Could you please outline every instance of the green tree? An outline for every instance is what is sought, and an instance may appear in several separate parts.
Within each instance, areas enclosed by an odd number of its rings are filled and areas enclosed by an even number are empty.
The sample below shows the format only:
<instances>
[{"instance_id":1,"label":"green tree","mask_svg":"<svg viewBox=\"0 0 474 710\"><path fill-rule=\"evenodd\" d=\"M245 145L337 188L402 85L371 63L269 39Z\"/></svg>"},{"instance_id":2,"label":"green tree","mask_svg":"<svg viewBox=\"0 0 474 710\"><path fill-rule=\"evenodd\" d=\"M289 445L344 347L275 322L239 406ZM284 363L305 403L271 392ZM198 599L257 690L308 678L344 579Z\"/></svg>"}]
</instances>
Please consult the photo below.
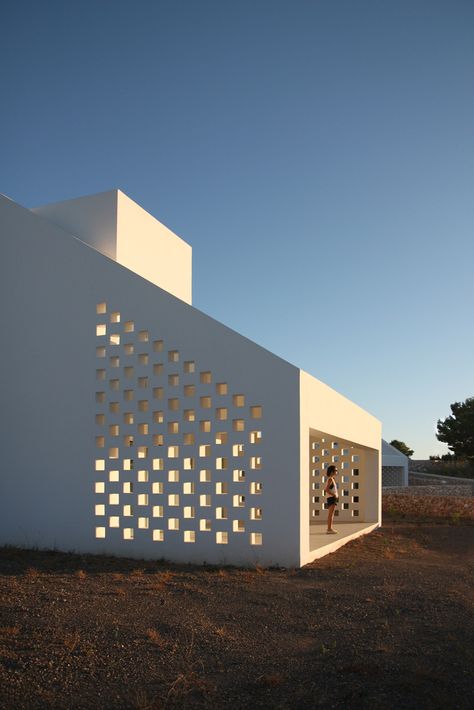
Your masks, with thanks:
<instances>
[{"instance_id":1,"label":"green tree","mask_svg":"<svg viewBox=\"0 0 474 710\"><path fill-rule=\"evenodd\" d=\"M414 450L410 449L406 443L402 441L396 440L392 440L390 443L391 447L392 446L408 457L412 456L414 452Z\"/></svg>"},{"instance_id":2,"label":"green tree","mask_svg":"<svg viewBox=\"0 0 474 710\"><path fill-rule=\"evenodd\" d=\"M457 458L474 461L474 397L470 397L463 402L456 402L450 405L452 414L443 420L438 420L437 425L437 436L438 440L447 444L449 449L454 453Z\"/></svg>"}]
</instances>

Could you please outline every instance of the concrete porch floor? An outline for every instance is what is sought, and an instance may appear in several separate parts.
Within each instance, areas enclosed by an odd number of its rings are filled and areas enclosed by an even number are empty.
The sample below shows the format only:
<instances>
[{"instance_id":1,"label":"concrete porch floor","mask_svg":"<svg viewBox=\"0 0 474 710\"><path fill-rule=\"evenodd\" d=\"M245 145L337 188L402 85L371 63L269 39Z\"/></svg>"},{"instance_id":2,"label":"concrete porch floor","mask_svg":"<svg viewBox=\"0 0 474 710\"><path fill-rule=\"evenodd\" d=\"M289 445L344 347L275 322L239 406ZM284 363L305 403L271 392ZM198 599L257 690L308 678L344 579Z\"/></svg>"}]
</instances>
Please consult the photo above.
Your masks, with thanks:
<instances>
[{"instance_id":1,"label":"concrete porch floor","mask_svg":"<svg viewBox=\"0 0 474 710\"><path fill-rule=\"evenodd\" d=\"M350 541L370 532L379 527L379 524L375 522L341 522L335 521L335 527L338 532L336 535L330 535L326 533L327 528L326 523L322 524L310 524L310 550L306 558L301 564L307 564L313 560L335 551Z\"/></svg>"}]
</instances>

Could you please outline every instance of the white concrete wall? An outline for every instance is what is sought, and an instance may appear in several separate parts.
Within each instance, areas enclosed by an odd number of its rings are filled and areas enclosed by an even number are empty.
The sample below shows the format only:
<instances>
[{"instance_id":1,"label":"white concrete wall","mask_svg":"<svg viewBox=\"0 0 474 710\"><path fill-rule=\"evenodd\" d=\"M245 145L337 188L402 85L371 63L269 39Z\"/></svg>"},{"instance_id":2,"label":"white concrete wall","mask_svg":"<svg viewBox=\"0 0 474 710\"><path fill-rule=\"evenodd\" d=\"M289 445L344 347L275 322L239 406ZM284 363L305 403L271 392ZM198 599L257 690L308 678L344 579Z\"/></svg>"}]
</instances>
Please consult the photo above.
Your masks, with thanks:
<instances>
[{"instance_id":1,"label":"white concrete wall","mask_svg":"<svg viewBox=\"0 0 474 710\"><path fill-rule=\"evenodd\" d=\"M364 470L364 500L361 504L362 518L369 523L381 523L381 423L374 417L306 372L300 371L300 456L301 464L300 493L300 536L301 564L306 563L311 558L309 544L310 449L309 444L310 432L321 432L339 440L351 442L364 451L364 460L360 463Z\"/></svg>"},{"instance_id":2,"label":"white concrete wall","mask_svg":"<svg viewBox=\"0 0 474 710\"><path fill-rule=\"evenodd\" d=\"M0 236L2 244L0 311L2 339L2 367L0 372L2 468L0 482L0 542L24 546L55 547L59 549L195 561L298 565L300 536L299 438L299 371L295 368L74 238L61 228L6 199L0 199ZM212 468L212 484L202 484L197 479L193 505L198 509L197 495L206 487L212 494L212 511L198 512L195 520L184 522L180 501L180 531L167 531L166 520L176 513L168 506L168 494L177 493L183 498L182 485L197 471L185 473L178 484L169 483L165 474L152 472L152 459L160 455L149 439L157 430L152 413L160 406L169 422L176 416L167 406L176 391L167 378L176 367L167 360L169 350L179 350L180 362L195 361L197 371L212 371L212 385L204 385L180 371L180 400L185 381L197 384L192 404L201 420L209 413L200 409L199 398L218 382L227 382L230 394L218 397L213 393L212 415L217 404L229 407L229 419L212 428L229 432L229 442L219 450L231 461L226 472L215 471L216 446L211 438L213 461L203 462L196 469ZM122 529L107 529L106 539L96 539L93 531L119 509L109 504L108 493L119 492L127 475L121 469L126 454L121 434L132 431L122 424L124 411L135 413L135 423L149 423L150 435L136 435L134 446L135 469L149 469L150 483L135 486L134 496L159 479L165 482L164 516L159 525L166 530L164 543L151 541L151 502L134 514L150 518L149 530L135 528L135 540L122 539ZM120 458L106 465L121 470L120 485L110 487L106 474L94 471L94 460L117 444L108 427L115 423L120 424ZM250 405L262 405L264 417L256 422L264 437L257 447L263 462L262 470L250 471L248 432L254 425L249 416ZM154 401L152 364L161 353L155 353L151 344L160 338L164 341L164 400ZM127 383L123 368L128 363L123 346L128 340L136 345L135 354L150 353L150 364L140 366L135 357L133 378ZM231 429L232 420L241 416L242 410L234 406L231 394L245 394L245 438ZM183 530L197 528L196 521L204 517L212 518L212 532L196 532L196 543L183 543ZM196 436L195 444L186 446L186 455L199 459L199 445L209 441L196 425L188 427ZM118 393L109 387L115 373L109 361L115 351L121 357ZM220 497L231 513L228 521L215 520L216 498ZM246 448L244 463L233 458L232 444L242 440ZM246 484L232 481L232 468L246 468ZM233 495L246 491L245 509L233 509ZM245 518L245 533L232 533L232 518ZM230 532L228 545L215 545L215 533L220 530ZM262 521L250 521L249 508L259 505L263 511ZM262 532L263 546L249 545L250 531ZM312 423L312 397L305 405L304 427ZM214 487L219 480L228 483L228 493L218 497ZM137 460L137 445L149 445L148 459ZM106 367L95 354L102 341L107 349ZM106 516L94 516L94 506L105 500ZM109 345L110 335L121 330L121 346ZM263 493L253 495L250 491L250 482L261 481ZM123 392L128 386L136 391L133 402L125 401ZM106 320L95 312L97 304L107 302ZM133 319L135 331L124 336L122 325ZM136 382L143 376L150 377L148 389L140 390ZM110 312L121 312L121 324L110 324ZM112 416L108 404L118 400L121 412ZM95 493L94 484L105 480L106 494ZM96 336L96 324L107 324L106 336ZM138 399L150 402L149 412L139 411ZM95 447L95 436L105 435L104 449ZM105 391L105 403L96 403L95 392ZM106 381L96 379L96 370L106 369ZM140 341L138 332L148 330L149 343ZM106 425L96 425L95 416L103 412ZM166 444L176 442L165 429ZM181 436L185 429L180 405ZM183 450L178 468L183 471Z\"/></svg>"},{"instance_id":3,"label":"white concrete wall","mask_svg":"<svg viewBox=\"0 0 474 710\"><path fill-rule=\"evenodd\" d=\"M87 196L35 208L32 211L52 222L114 260L189 304L192 304L192 247L188 244L119 190L113 190L95 195Z\"/></svg>"}]
</instances>

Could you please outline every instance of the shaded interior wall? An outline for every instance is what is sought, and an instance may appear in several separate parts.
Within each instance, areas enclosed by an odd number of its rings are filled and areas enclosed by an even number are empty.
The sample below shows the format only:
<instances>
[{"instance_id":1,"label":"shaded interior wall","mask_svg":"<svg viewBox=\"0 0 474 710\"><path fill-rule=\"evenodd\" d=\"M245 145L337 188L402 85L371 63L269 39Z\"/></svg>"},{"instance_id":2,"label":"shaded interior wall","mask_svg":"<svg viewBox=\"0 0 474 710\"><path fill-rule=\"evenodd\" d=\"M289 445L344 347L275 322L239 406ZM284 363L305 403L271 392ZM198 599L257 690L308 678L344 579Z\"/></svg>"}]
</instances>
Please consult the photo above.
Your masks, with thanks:
<instances>
[{"instance_id":1,"label":"shaded interior wall","mask_svg":"<svg viewBox=\"0 0 474 710\"><path fill-rule=\"evenodd\" d=\"M1 284L1 323L3 340L1 441L3 466L0 484L0 540L5 543L192 561L297 565L299 552L299 370L78 241L60 229L6 199L0 201L2 239ZM262 432L262 439L252 450L259 450L259 468L251 469L249 433L252 428ZM133 517L125 522L124 497L132 495ZM250 406L262 406L262 416L257 427L251 418ZM229 431L228 441L216 451L215 433ZM211 509L202 510L200 495L211 494ZM196 410L195 422L184 422L184 409ZM233 431L233 420L245 419L245 432ZM263 545L250 545L250 533L262 534ZM216 395L215 383L227 383L228 394ZM212 420L211 433L200 431L200 420ZM185 407L185 382L196 386ZM136 350L128 362L124 345L133 342ZM234 470L246 470L246 481L234 481ZM216 544L217 532L228 532L228 543ZM179 419L181 431L173 435L167 425ZM163 542L153 539L154 528L166 531ZM211 482L200 481L200 470L211 470ZM245 532L234 531L234 520L245 520ZM184 362L195 362L195 373L184 373ZM179 530L169 530L168 520L180 518ZM200 519L211 520L211 531L200 530ZM195 531L195 542L184 542L184 531ZM200 372L212 372L212 383L201 382ZM178 371L182 379L178 387L167 378ZM216 508L227 508L227 519L218 520ZM117 378L110 357L121 358ZM243 409L232 398L240 393L246 398ZM135 483L133 494L124 493L123 483ZM164 494L153 492L153 483L164 483ZM251 519L251 508L261 508L261 519ZM106 538L95 538L96 528L106 527ZM157 522L153 508L163 505L163 516ZM168 446L180 446L178 464ZM180 471L180 481L169 481L172 469ZM213 446L210 458L199 448L206 444ZM125 333L124 324L133 320L134 333ZM162 362L164 371L154 376L153 365ZM163 458L163 469L154 470L154 459ZM109 481L111 471L119 470L119 482ZM244 457L232 448L237 444L245 444ZM227 408L227 420L219 419L218 408ZM134 414L134 425L126 425L123 416ZM148 365L142 364L137 355L149 353ZM184 433L194 434L194 443L184 443ZM110 323L111 314L120 312L120 323ZM227 458L226 468L218 469L217 458ZM124 539L124 530L134 528L133 539ZM212 397L211 408L205 407L200 397ZM184 459L195 459L194 468L186 469ZM157 411L164 411L164 422L154 421ZM138 479L138 471L148 471L148 481ZM185 508L195 508L194 518L186 518ZM137 424L148 424L148 434L140 433ZM124 436L134 435L133 447L127 446ZM173 351L179 352L179 363L168 359ZM110 526L112 517L120 517L119 528ZM107 304L105 315L96 312L100 303ZM111 335L120 335L120 345L110 343ZM106 324L106 333L98 336L97 326ZM121 427L119 438L112 434L115 423ZM134 469L127 470L125 460L134 459ZM156 341L163 341L163 351L154 351ZM119 402L119 412L110 412L112 402ZM263 484L259 491L250 489L251 482ZM139 526L139 518L148 518L146 529ZM105 493L98 493L96 483L104 483ZM164 433L164 445L152 438ZM95 470L100 460L104 461L104 471ZM134 390L133 400L127 399L126 390ZM194 482L194 493L182 486ZM134 367L129 380L124 367ZM108 496L120 494L118 505ZM245 495L244 507L235 496ZM174 409L173 399L180 399L178 410ZM105 346L105 359L97 354ZM216 483L226 484L219 493ZM149 341L140 340L145 330Z\"/></svg>"}]
</instances>

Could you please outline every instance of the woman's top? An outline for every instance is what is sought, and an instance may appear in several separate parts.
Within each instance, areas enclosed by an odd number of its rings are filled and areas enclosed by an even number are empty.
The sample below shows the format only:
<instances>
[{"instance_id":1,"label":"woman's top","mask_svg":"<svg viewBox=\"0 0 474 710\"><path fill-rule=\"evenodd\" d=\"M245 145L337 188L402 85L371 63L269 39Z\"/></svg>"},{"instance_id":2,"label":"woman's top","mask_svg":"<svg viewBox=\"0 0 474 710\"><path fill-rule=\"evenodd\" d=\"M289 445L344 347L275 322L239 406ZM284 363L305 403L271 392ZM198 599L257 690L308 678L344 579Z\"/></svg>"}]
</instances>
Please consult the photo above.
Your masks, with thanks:
<instances>
[{"instance_id":1,"label":"woman's top","mask_svg":"<svg viewBox=\"0 0 474 710\"><path fill-rule=\"evenodd\" d=\"M329 491L331 497L338 497L338 491L337 484L334 479L330 477L329 481L331 481L328 487Z\"/></svg>"}]
</instances>

